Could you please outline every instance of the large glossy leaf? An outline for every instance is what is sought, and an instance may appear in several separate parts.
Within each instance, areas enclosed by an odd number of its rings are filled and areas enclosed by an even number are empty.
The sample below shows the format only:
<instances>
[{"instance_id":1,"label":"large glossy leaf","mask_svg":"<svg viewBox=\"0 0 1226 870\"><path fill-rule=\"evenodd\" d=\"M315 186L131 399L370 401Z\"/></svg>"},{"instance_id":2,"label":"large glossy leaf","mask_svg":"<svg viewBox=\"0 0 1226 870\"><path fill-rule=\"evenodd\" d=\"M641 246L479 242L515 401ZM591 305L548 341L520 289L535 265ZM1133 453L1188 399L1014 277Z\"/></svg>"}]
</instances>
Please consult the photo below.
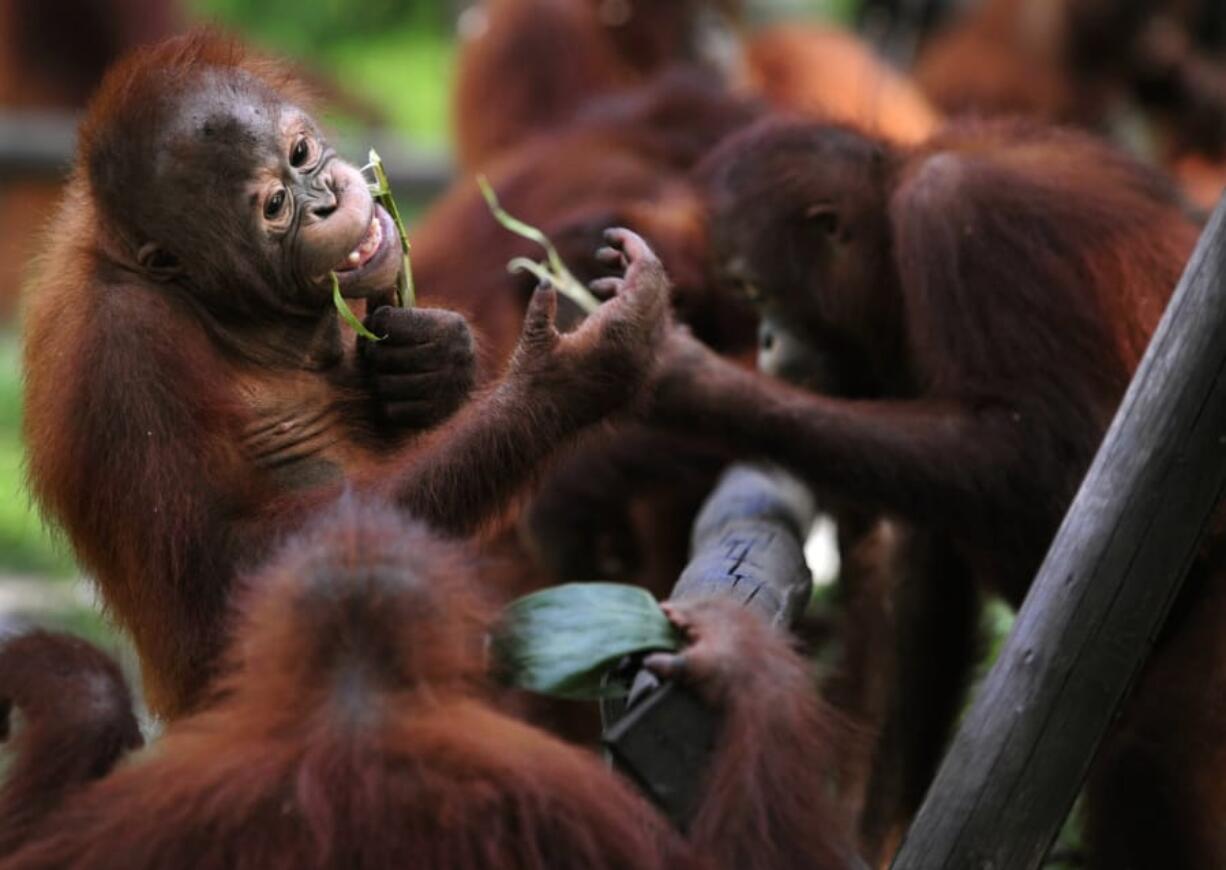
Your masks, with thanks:
<instances>
[{"instance_id":1,"label":"large glossy leaf","mask_svg":"<svg viewBox=\"0 0 1226 870\"><path fill-rule=\"evenodd\" d=\"M493 649L500 669L510 684L535 692L573 699L593 699L620 694L622 687L604 684L607 671L626 655L651 650L675 650L680 637L653 597L640 587L607 583L572 583L543 590L513 601L505 611L500 629L494 637Z\"/></svg>"}]
</instances>

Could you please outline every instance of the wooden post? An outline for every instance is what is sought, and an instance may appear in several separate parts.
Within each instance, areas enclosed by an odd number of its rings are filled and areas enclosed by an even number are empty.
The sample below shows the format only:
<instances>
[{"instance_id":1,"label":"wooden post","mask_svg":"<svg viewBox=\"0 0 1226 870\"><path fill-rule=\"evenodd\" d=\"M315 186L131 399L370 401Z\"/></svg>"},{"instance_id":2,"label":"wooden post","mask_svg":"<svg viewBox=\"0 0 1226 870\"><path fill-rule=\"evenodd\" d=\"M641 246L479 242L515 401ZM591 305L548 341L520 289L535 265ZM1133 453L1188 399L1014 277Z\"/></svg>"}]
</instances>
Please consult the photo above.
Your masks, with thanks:
<instances>
[{"instance_id":1,"label":"wooden post","mask_svg":"<svg viewBox=\"0 0 1226 870\"><path fill-rule=\"evenodd\" d=\"M893 866L899 870L923 868L1038 868L1074 800L1102 738L1148 654L1196 552L1197 543L1223 491L1226 474L1226 199L1222 200L1205 231L1118 412L1023 605L1015 627L958 732Z\"/></svg>"}]
</instances>

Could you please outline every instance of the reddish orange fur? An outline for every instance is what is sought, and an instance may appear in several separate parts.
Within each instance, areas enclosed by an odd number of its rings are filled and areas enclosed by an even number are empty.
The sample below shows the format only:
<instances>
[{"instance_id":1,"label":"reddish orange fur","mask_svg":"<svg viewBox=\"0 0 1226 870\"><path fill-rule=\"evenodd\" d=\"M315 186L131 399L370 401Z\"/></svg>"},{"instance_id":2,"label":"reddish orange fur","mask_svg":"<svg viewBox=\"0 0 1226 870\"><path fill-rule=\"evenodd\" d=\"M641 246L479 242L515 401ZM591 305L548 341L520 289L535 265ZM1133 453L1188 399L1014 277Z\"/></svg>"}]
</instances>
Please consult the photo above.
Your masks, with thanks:
<instances>
[{"instance_id":1,"label":"reddish orange fur","mask_svg":"<svg viewBox=\"0 0 1226 870\"><path fill-rule=\"evenodd\" d=\"M257 284L239 320L209 317L208 303L148 278L137 264L125 214L111 214L105 206L148 185L126 149L139 148L158 95L172 98L196 76L223 80L238 67L265 82L283 83L279 66L246 60L232 44L196 34L138 54L115 71L97 99L83 130L83 153L50 239L26 323L26 432L30 484L46 513L66 530L81 563L98 580L105 603L137 643L151 707L165 715L179 715L195 704L215 671L226 628L232 579L239 570L260 560L272 544L347 485L378 489L445 531L463 535L494 519L557 447L633 398L650 360L666 289L660 273L633 300L614 300L574 334L559 338L553 328L553 294L545 291L533 298L525 333L506 377L431 434L388 432L372 421L368 398L355 383L352 336L340 333L334 310L322 305L302 345L338 350L321 371L261 355L292 324L260 307ZM268 408L320 412L326 438L272 466L259 463L260 438L283 431ZM170 225L206 238L218 228L192 226L192 203L184 203Z\"/></svg>"},{"instance_id":2,"label":"reddish orange fur","mask_svg":"<svg viewBox=\"0 0 1226 870\"><path fill-rule=\"evenodd\" d=\"M970 9L925 46L916 69L917 80L937 105L950 113L1019 114L1111 132L1126 112L1133 127L1144 121L1152 157L1174 165L1189 154L1221 159L1226 146L1226 66L1220 54L1217 0L1145 0L1120 4L1096 0L986 0Z\"/></svg>"},{"instance_id":3,"label":"reddish orange fur","mask_svg":"<svg viewBox=\"0 0 1226 870\"><path fill-rule=\"evenodd\" d=\"M939 114L911 82L874 54L869 46L854 35L838 29L786 24L763 29L747 39L745 65L750 88L777 109L854 127L900 144L915 144L929 137L939 125Z\"/></svg>"},{"instance_id":4,"label":"reddish orange fur","mask_svg":"<svg viewBox=\"0 0 1226 870\"><path fill-rule=\"evenodd\" d=\"M759 289L766 309L833 359L855 367L860 387L838 395L819 395L736 368L680 335L659 370L652 419L673 431L699 433L719 445L786 464L804 475L817 490L898 517L950 549L951 565L1019 604L1120 399L1199 235L1167 179L1086 136L1023 124L955 124L915 149L900 149L833 126L774 122L730 138L705 169L715 207L713 236L741 278ZM1184 598L1090 784L1094 845L1104 866L1219 866L1226 860L1217 810L1226 776L1211 737L1226 733L1226 716L1202 699L1222 686L1207 664L1220 660L1222 641L1207 628L1221 620L1221 559L1211 554L1199 562Z\"/></svg>"},{"instance_id":5,"label":"reddish orange fur","mask_svg":"<svg viewBox=\"0 0 1226 870\"><path fill-rule=\"evenodd\" d=\"M538 135L563 130L595 102L649 85L668 69L682 66L703 70L713 83L724 77L743 81L745 89L782 110L852 124L900 142L915 143L933 132L939 118L921 94L854 35L834 29L787 23L746 34L739 33L739 4L736 0L609 3L604 0L493 0L483 6L483 26L462 49L454 108L457 147L463 167L484 169L518 145ZM742 41L743 58L723 70L699 57L703 12L728 27L727 39ZM603 16L614 9L627 11L627 20L611 24Z\"/></svg>"},{"instance_id":6,"label":"reddish orange fur","mask_svg":"<svg viewBox=\"0 0 1226 870\"><path fill-rule=\"evenodd\" d=\"M649 240L669 273L680 317L722 349L742 352L754 345L752 310L710 289L703 205L689 177L689 169L717 142L758 115L756 107L728 96L701 77L677 73L629 95L594 102L577 121L508 150L484 170L502 205L513 215L541 229L554 241L563 259L582 281L605 274L593 256L605 226L626 225ZM413 229L414 267L424 297L464 312L480 333L489 371L499 372L513 346L533 279L527 276L508 277L505 265L516 256L544 257L539 247L510 233L494 220L471 177L463 177L433 206Z\"/></svg>"},{"instance_id":7,"label":"reddish orange fur","mask_svg":"<svg viewBox=\"0 0 1226 870\"><path fill-rule=\"evenodd\" d=\"M118 666L100 651L80 639L36 631L0 641L0 739L10 737L12 710L21 713L21 723L9 751L13 756L0 791L0 856L10 853L21 843L30 829L60 807L64 800L88 784L107 775L125 753L142 745L141 733L132 710L132 700Z\"/></svg>"},{"instance_id":8,"label":"reddish orange fur","mask_svg":"<svg viewBox=\"0 0 1226 870\"><path fill-rule=\"evenodd\" d=\"M1081 90L1069 77L1067 52L1070 38L1065 8L1070 5L1066 0L1039 5L1020 0L989 0L968 11L961 20L937 35L924 49L916 68L917 81L935 104L948 113L1022 114L1054 121L1069 121L1095 115L1102 106L1084 104L1103 95Z\"/></svg>"},{"instance_id":9,"label":"reddish orange fur","mask_svg":"<svg viewBox=\"0 0 1226 870\"><path fill-rule=\"evenodd\" d=\"M709 0L670 0L666 2L633 1L623 5L629 16L623 23L606 21L606 11L618 6L602 0L491 0L482 6L483 26L462 48L453 106L458 161L467 170L486 170L498 156L533 136L566 127L593 100L642 86L674 64L683 63L692 58L695 12Z\"/></svg>"},{"instance_id":10,"label":"reddish orange fur","mask_svg":"<svg viewBox=\"0 0 1226 870\"><path fill-rule=\"evenodd\" d=\"M173 723L152 751L78 793L29 833L23 850L0 862L0 868L73 867L336 867L557 868L834 868L846 866L850 856L822 796L831 739L804 663L758 616L732 605L692 607L688 617L724 646L694 646L695 667L726 710L726 723L709 786L689 837L685 840L597 758L500 714L485 700L483 640L489 614L478 591L482 581L467 556L393 513L349 499L314 522L246 583L228 674L209 709Z\"/></svg>"}]
</instances>

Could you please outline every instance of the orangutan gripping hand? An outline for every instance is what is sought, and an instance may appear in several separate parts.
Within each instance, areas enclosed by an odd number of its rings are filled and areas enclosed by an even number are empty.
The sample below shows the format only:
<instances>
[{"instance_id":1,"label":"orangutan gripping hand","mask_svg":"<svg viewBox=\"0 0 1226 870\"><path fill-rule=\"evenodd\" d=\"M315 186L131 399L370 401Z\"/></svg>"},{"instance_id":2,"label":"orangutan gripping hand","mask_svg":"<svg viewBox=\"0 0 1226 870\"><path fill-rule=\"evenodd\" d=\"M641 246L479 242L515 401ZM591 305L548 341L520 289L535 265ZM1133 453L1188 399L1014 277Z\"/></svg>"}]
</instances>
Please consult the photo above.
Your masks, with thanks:
<instances>
[{"instance_id":1,"label":"orangutan gripping hand","mask_svg":"<svg viewBox=\"0 0 1226 870\"><path fill-rule=\"evenodd\" d=\"M644 241L628 230L609 230L605 237L621 251L627 265L624 279L610 279L598 289L615 294L571 333L561 334L556 327L557 291L547 284L537 288L528 306L520 339L502 381L464 407L450 422L428 434L394 475L375 468L375 486L382 486L386 495L441 531L460 535L477 529L542 469L542 458L584 428L632 408L643 394L667 333L669 280Z\"/></svg>"},{"instance_id":2,"label":"orangutan gripping hand","mask_svg":"<svg viewBox=\"0 0 1226 870\"><path fill-rule=\"evenodd\" d=\"M449 417L468 399L475 382L476 360L473 338L467 322L461 314L445 309L417 308L396 308L381 305L367 318L366 327L383 340L377 342L362 340L359 345L381 418L399 429L425 430Z\"/></svg>"},{"instance_id":3,"label":"orangutan gripping hand","mask_svg":"<svg viewBox=\"0 0 1226 870\"><path fill-rule=\"evenodd\" d=\"M761 307L767 361L786 373L789 355L825 375L820 393L738 368L679 335L669 340L655 381L649 419L673 431L697 434L738 455L766 457L794 470L829 497L898 517L948 548L946 564L1019 605L1100 443L1199 236L1169 180L1089 136L1017 122L955 122L918 147L901 148L833 124L770 120L729 137L700 166L711 208L711 236L726 279L744 286ZM1224 710L1202 700L1224 689L1220 674L1206 684L1206 662L1222 660L1220 535L1203 548L1187 585L1124 712L1098 752L1085 801L1097 865L1115 867L1226 867L1222 820L1226 758L1188 746L1217 746L1226 728ZM963 667L972 646L960 646L949 667ZM1185 689L1171 675L1199 674Z\"/></svg>"},{"instance_id":4,"label":"orangutan gripping hand","mask_svg":"<svg viewBox=\"0 0 1226 870\"><path fill-rule=\"evenodd\" d=\"M586 415L600 417L626 402L638 391L654 362L656 349L663 341L667 333L669 282L660 262L643 239L630 230L617 228L605 231L605 240L613 247L602 249L602 256L615 251L625 265L625 278L609 278L594 282L593 289L615 297L597 309L577 332L560 335L553 325L557 296L551 288L539 288L526 316L524 335L511 363L511 371L546 385L556 383L563 378L573 379L570 392L556 395L576 404Z\"/></svg>"},{"instance_id":5,"label":"orangutan gripping hand","mask_svg":"<svg viewBox=\"0 0 1226 870\"><path fill-rule=\"evenodd\" d=\"M826 820L834 815L823 794L832 765L832 749L848 737L815 692L811 665L793 649L788 637L742 603L715 597L664 603L666 615L685 637L686 646L679 653L655 653L645 658L644 666L663 678L686 684L723 717L720 745L731 750L719 753L707 778L708 793L726 798L704 801L690 827L689 837L709 854L720 856L720 867L845 867L855 864L848 847L831 838ZM748 797L743 790L752 781L755 793Z\"/></svg>"}]
</instances>

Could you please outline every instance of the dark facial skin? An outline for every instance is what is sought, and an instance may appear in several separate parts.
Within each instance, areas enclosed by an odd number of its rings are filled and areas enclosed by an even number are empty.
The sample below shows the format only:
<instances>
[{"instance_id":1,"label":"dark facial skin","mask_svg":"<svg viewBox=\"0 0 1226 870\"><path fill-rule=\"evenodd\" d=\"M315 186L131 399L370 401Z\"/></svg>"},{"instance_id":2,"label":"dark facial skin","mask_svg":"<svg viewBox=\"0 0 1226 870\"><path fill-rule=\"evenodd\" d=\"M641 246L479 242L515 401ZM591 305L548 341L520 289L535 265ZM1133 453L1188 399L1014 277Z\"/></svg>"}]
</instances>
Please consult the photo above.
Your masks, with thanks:
<instances>
[{"instance_id":1,"label":"dark facial skin","mask_svg":"<svg viewBox=\"0 0 1226 870\"><path fill-rule=\"evenodd\" d=\"M140 269L189 301L211 323L223 342L262 363L327 368L340 360L330 274L335 272L344 296L373 304L389 298L402 264L400 245L392 218L373 199L359 170L339 157L309 115L242 70L227 69L205 75L180 97L151 143L150 171L139 185L141 195L123 205ZM387 340L361 359L371 376L366 380L385 420L399 427L426 428L446 418L467 398L475 377L474 346L465 320L456 313L442 310L381 308L372 315L373 331Z\"/></svg>"},{"instance_id":2,"label":"dark facial skin","mask_svg":"<svg viewBox=\"0 0 1226 870\"><path fill-rule=\"evenodd\" d=\"M772 138L770 149L755 149L753 160L725 160L722 147L698 170L710 198L712 239L720 276L752 300L761 312L759 363L763 370L813 389L853 397L880 397L905 391L907 373L889 369L884 363L899 356L888 352L901 338L901 304L890 261L880 255L891 246L885 201L892 168L885 148L856 135L814 135L810 129L796 129L794 136ZM798 162L807 168L803 174L796 172Z\"/></svg>"},{"instance_id":3,"label":"dark facial skin","mask_svg":"<svg viewBox=\"0 0 1226 870\"><path fill-rule=\"evenodd\" d=\"M376 206L359 171L336 155L310 116L243 71L227 70L204 76L179 100L150 143L152 178L146 177L138 202L129 210L139 264L150 272L181 287L214 313L258 313L262 308L297 314L327 310L330 298L329 273L336 270L346 297L368 297L390 289L400 266L394 228L387 214ZM355 263L349 255L367 242Z\"/></svg>"}]
</instances>

